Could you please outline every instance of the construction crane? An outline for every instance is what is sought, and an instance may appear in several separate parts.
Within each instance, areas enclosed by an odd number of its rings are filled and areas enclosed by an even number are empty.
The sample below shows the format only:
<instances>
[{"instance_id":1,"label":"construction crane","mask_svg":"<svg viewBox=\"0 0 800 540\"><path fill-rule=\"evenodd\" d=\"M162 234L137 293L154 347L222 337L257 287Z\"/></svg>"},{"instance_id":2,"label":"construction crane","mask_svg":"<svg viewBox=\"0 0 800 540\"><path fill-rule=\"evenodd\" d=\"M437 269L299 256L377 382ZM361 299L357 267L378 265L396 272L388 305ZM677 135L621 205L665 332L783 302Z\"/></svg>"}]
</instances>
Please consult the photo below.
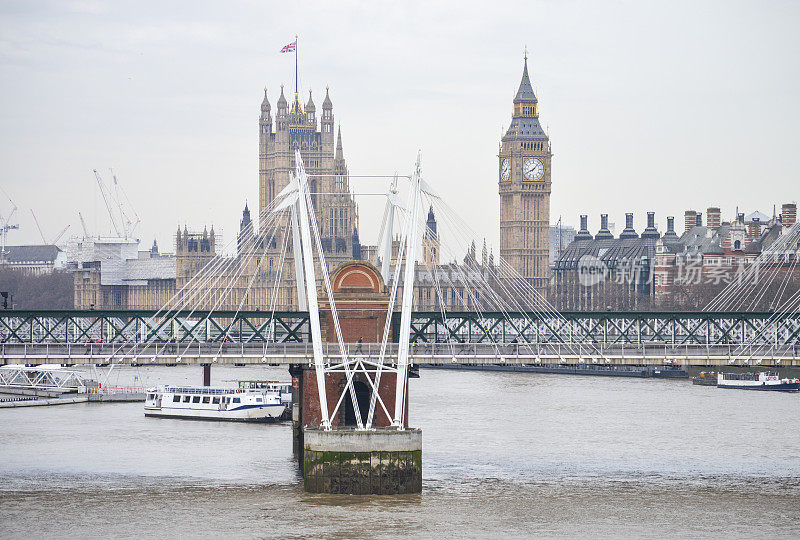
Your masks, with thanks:
<instances>
[{"instance_id":1,"label":"construction crane","mask_svg":"<svg viewBox=\"0 0 800 540\"><path fill-rule=\"evenodd\" d=\"M84 239L86 239L90 237L85 221L81 213L82 212L78 212L79 217L84 234Z\"/></svg>"},{"instance_id":2,"label":"construction crane","mask_svg":"<svg viewBox=\"0 0 800 540\"><path fill-rule=\"evenodd\" d=\"M96 169L93 169L93 171L102 195L111 221L112 226L118 237L128 238L132 238L136 228L141 221L136 211L118 180L116 175L112 169L110 169L112 175L114 188L113 192L109 190L105 183ZM125 206L126 202L130 212L126 211Z\"/></svg>"},{"instance_id":3,"label":"construction crane","mask_svg":"<svg viewBox=\"0 0 800 540\"><path fill-rule=\"evenodd\" d=\"M101 193L108 211L112 226L118 237L122 237L122 232L120 227L117 222L117 219L111 205L110 198L107 188L100 175L96 169L93 169L94 174Z\"/></svg>"},{"instance_id":4,"label":"construction crane","mask_svg":"<svg viewBox=\"0 0 800 540\"><path fill-rule=\"evenodd\" d=\"M68 224L56 235L54 239L51 243L52 245L56 245L59 240L60 240L70 227L72 225Z\"/></svg>"},{"instance_id":5,"label":"construction crane","mask_svg":"<svg viewBox=\"0 0 800 540\"><path fill-rule=\"evenodd\" d=\"M116 203L117 203L123 224L126 237L132 237L135 230L141 220L138 214L129 199L122 185L118 180L113 168L109 168L113 179L114 187L114 198ZM129 217L125 210L122 198L120 196L120 192L124 200L133 215L133 218Z\"/></svg>"},{"instance_id":6,"label":"construction crane","mask_svg":"<svg viewBox=\"0 0 800 540\"><path fill-rule=\"evenodd\" d=\"M66 232L70 226L69 224L61 230L61 232L57 234L53 240L49 242L46 240L44 233L36 216L32 208L30 211L41 237L43 245L55 245L61 238Z\"/></svg>"},{"instance_id":7,"label":"construction crane","mask_svg":"<svg viewBox=\"0 0 800 540\"><path fill-rule=\"evenodd\" d=\"M11 230L19 229L19 224L10 224L11 220L18 209L18 207L7 193L0 188L3 193L8 199L11 202L12 208L7 217L3 220L1 215L0 218L0 222L2 222L2 226L0 229L2 244L0 247L0 259L4 260L6 255L7 239L8 232Z\"/></svg>"},{"instance_id":8,"label":"construction crane","mask_svg":"<svg viewBox=\"0 0 800 540\"><path fill-rule=\"evenodd\" d=\"M43 231L37 218L35 214L31 208L30 211L36 225L41 237L43 245L47 245L48 244L46 239L45 238Z\"/></svg>"}]
</instances>

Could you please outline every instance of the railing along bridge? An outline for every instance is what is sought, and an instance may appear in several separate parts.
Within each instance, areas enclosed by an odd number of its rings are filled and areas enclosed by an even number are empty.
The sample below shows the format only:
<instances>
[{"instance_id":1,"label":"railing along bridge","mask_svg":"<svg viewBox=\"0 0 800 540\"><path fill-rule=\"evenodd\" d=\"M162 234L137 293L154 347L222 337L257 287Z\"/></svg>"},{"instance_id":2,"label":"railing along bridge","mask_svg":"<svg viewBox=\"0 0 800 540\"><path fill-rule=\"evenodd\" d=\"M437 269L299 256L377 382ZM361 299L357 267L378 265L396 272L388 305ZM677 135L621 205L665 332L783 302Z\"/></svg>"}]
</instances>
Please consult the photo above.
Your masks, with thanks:
<instances>
[{"instance_id":1,"label":"railing along bridge","mask_svg":"<svg viewBox=\"0 0 800 540\"><path fill-rule=\"evenodd\" d=\"M667 311L657 312L563 312L557 315L538 313L414 312L411 324L412 357L417 364L467 363L471 364L516 362L530 364L745 365L800 365L800 313ZM299 364L308 362L313 355L309 337L309 317L307 312L218 311L210 312L163 313L143 310L74 310L66 311L0 311L0 363L109 363L174 365L185 364ZM346 344L349 355L378 356L379 344ZM333 362L342 355L337 344L326 344L325 356ZM391 320L394 340L398 340L399 313ZM397 344L391 344L387 353L391 356Z\"/></svg>"},{"instance_id":2,"label":"railing along bridge","mask_svg":"<svg viewBox=\"0 0 800 540\"><path fill-rule=\"evenodd\" d=\"M589 311L566 311L556 315L534 312L523 313L433 312L413 312L410 342L415 343L598 344L741 345L791 346L800 342L800 313L778 314L763 312L644 311L636 312ZM104 343L296 343L309 341L308 312L220 311L191 311L165 314L154 310L66 310L60 311L10 310L0 312L0 342L38 344L52 343L69 344ZM396 342L398 335L399 313L395 313L392 322L392 334Z\"/></svg>"}]
</instances>

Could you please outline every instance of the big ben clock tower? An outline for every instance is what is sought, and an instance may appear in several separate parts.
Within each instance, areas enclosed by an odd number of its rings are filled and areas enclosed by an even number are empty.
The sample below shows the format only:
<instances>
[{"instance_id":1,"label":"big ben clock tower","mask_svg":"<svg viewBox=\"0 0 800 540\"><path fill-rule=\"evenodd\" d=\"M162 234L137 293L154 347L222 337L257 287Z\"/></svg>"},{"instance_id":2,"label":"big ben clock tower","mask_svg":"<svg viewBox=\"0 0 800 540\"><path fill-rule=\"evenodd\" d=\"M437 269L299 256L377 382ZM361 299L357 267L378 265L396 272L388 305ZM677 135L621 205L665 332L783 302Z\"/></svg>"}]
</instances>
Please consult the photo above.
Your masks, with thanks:
<instances>
[{"instance_id":1,"label":"big ben clock tower","mask_svg":"<svg viewBox=\"0 0 800 540\"><path fill-rule=\"evenodd\" d=\"M508 263L532 286L542 294L546 291L549 278L549 233L552 153L548 136L539 123L538 101L530 83L526 53L522 79L513 102L513 115L511 124L502 139L499 156L498 173L500 204L500 255Z\"/></svg>"}]
</instances>

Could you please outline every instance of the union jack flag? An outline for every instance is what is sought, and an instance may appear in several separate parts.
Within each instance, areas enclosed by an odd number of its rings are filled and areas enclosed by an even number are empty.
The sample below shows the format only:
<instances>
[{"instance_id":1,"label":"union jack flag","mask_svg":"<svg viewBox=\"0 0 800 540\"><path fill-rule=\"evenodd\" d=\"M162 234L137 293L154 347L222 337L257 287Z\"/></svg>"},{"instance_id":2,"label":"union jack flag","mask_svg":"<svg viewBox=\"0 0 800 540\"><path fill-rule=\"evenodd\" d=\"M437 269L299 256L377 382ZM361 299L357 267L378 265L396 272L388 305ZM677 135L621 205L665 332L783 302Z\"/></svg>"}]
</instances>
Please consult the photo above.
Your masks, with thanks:
<instances>
[{"instance_id":1,"label":"union jack flag","mask_svg":"<svg viewBox=\"0 0 800 540\"><path fill-rule=\"evenodd\" d=\"M282 48L280 52L282 53L293 52L296 50L297 40L296 40L291 43L286 45Z\"/></svg>"}]
</instances>

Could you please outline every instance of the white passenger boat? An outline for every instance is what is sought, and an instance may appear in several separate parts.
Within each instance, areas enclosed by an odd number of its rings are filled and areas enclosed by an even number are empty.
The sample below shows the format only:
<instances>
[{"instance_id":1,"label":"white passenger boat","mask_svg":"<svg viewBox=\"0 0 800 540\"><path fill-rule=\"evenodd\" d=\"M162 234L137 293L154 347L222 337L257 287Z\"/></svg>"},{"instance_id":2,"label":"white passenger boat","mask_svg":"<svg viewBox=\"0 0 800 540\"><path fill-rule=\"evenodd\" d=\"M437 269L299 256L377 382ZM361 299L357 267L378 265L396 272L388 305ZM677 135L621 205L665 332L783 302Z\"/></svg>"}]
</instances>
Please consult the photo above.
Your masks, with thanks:
<instances>
[{"instance_id":1,"label":"white passenger boat","mask_svg":"<svg viewBox=\"0 0 800 540\"><path fill-rule=\"evenodd\" d=\"M277 421L291 403L290 384L267 381L241 381L238 388L200 387L184 387L162 386L148 390L144 408L145 416L152 417L253 422Z\"/></svg>"},{"instance_id":2,"label":"white passenger boat","mask_svg":"<svg viewBox=\"0 0 800 540\"><path fill-rule=\"evenodd\" d=\"M778 391L797 392L800 388L800 379L794 378L781 378L777 372L770 372L769 371L756 373L718 373L717 380L717 387L721 388L772 391Z\"/></svg>"}]
</instances>

